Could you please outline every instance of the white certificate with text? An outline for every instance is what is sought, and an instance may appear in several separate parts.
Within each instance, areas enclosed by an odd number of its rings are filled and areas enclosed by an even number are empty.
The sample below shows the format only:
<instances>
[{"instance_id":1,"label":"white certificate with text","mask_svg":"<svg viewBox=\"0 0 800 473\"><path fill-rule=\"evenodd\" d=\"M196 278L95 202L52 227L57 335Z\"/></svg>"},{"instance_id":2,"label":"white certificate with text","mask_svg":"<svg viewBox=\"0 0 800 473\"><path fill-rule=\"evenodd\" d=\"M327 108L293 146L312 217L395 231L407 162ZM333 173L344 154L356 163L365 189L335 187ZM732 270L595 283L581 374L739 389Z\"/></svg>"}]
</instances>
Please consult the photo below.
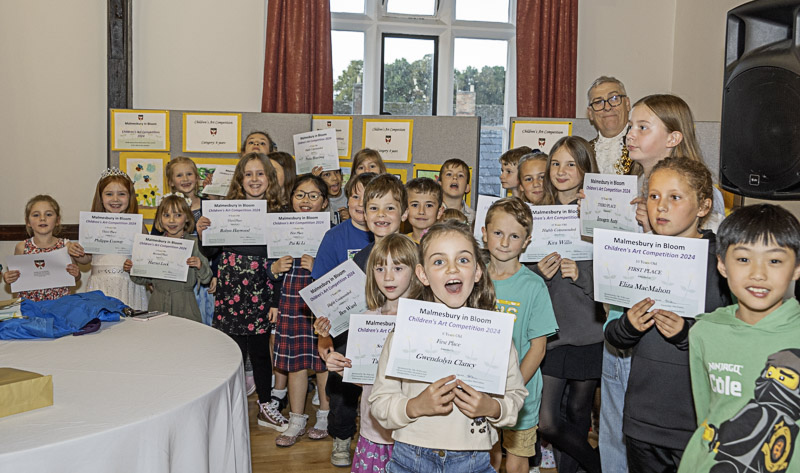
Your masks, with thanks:
<instances>
[{"instance_id":1,"label":"white certificate with text","mask_svg":"<svg viewBox=\"0 0 800 473\"><path fill-rule=\"evenodd\" d=\"M135 234L142 234L142 227L143 216L139 214L96 212L85 212L80 212L79 241L87 254L106 254L131 255Z\"/></svg>"},{"instance_id":2,"label":"white certificate with text","mask_svg":"<svg viewBox=\"0 0 800 473\"><path fill-rule=\"evenodd\" d=\"M352 368L344 367L343 378L345 382L365 384L374 384L379 359L387 336L395 327L395 316L387 315L351 314L350 319L349 332L345 357L351 360Z\"/></svg>"},{"instance_id":3,"label":"white certificate with text","mask_svg":"<svg viewBox=\"0 0 800 473\"><path fill-rule=\"evenodd\" d=\"M601 229L594 229L594 300L628 308L648 297L656 301L652 309L665 309L686 317L692 317L705 312L705 296L708 253L708 240L697 238L685 238L633 233Z\"/></svg>"},{"instance_id":4,"label":"white certificate with text","mask_svg":"<svg viewBox=\"0 0 800 473\"><path fill-rule=\"evenodd\" d=\"M586 198L581 202L581 235L593 236L593 229L598 228L636 232L639 227L635 217L636 213L636 205L630 203L638 194L638 177L630 175L619 175L587 173L584 178L583 190Z\"/></svg>"},{"instance_id":5,"label":"white certificate with text","mask_svg":"<svg viewBox=\"0 0 800 473\"><path fill-rule=\"evenodd\" d=\"M561 257L577 261L592 260L592 244L581 239L579 228L580 222L578 215L577 205L564 205L534 206L530 206L533 216L533 225L531 242L520 258L520 262L537 262L547 255L553 252L558 252Z\"/></svg>"},{"instance_id":6,"label":"white certificate with text","mask_svg":"<svg viewBox=\"0 0 800 473\"><path fill-rule=\"evenodd\" d=\"M406 379L431 382L453 374L477 390L483 392L502 395L505 390L514 319L512 314L463 307L458 309L451 309L441 304L402 298L399 303L394 334L387 367L386 375Z\"/></svg>"},{"instance_id":7,"label":"white certificate with text","mask_svg":"<svg viewBox=\"0 0 800 473\"><path fill-rule=\"evenodd\" d=\"M266 200L203 200L202 205L203 216L207 217L211 222L210 227L202 232L202 244L206 246L228 246L267 245L267 207Z\"/></svg>"},{"instance_id":8,"label":"white certificate with text","mask_svg":"<svg viewBox=\"0 0 800 473\"><path fill-rule=\"evenodd\" d=\"M141 234L135 235L133 250L131 259L133 264L130 274L134 276L180 281L186 282L189 268L186 260L191 256L195 241L181 238L175 238Z\"/></svg>"},{"instance_id":9,"label":"white certificate with text","mask_svg":"<svg viewBox=\"0 0 800 473\"><path fill-rule=\"evenodd\" d=\"M323 170L330 170L339 169L340 165L337 144L336 130L332 128L313 131L293 135L296 169L297 175L310 173L314 167L321 166Z\"/></svg>"},{"instance_id":10,"label":"white certificate with text","mask_svg":"<svg viewBox=\"0 0 800 473\"><path fill-rule=\"evenodd\" d=\"M367 310L367 306L365 294L366 276L352 259L348 259L300 291L301 296L316 317L327 317L331 323L330 336L335 337L349 329L349 322L350 314L357 313L362 313Z\"/></svg>"},{"instance_id":11,"label":"white certificate with text","mask_svg":"<svg viewBox=\"0 0 800 473\"><path fill-rule=\"evenodd\" d=\"M72 262L66 247L52 252L22 255L9 255L6 261L9 270L19 270L20 274L19 279L10 285L12 292L46 289L66 286L71 287L76 285L75 278L67 272L66 267Z\"/></svg>"},{"instance_id":12,"label":"white certificate with text","mask_svg":"<svg viewBox=\"0 0 800 473\"><path fill-rule=\"evenodd\" d=\"M299 258L305 254L316 257L318 248L325 234L331 227L330 212L300 212L296 213L275 213L267 214L267 222L269 230L267 246L269 258L279 258L286 255Z\"/></svg>"}]
</instances>

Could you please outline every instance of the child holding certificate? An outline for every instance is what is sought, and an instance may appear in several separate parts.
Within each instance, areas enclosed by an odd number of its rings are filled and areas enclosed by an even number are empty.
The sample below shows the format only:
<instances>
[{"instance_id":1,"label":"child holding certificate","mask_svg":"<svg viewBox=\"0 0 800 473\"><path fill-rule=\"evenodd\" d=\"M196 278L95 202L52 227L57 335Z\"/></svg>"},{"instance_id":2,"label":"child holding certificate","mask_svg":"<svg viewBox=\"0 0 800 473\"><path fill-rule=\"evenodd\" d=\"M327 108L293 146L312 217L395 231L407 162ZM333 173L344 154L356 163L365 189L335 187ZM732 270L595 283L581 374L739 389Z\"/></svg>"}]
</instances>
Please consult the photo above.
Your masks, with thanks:
<instances>
[{"instance_id":1,"label":"child holding certificate","mask_svg":"<svg viewBox=\"0 0 800 473\"><path fill-rule=\"evenodd\" d=\"M530 241L533 219L530 208L518 198L511 197L496 201L488 210L483 230L483 241L490 254L490 260L487 268L496 292L498 310L515 316L512 339L519 356L520 370L528 393L515 425L501 430L502 447L507 451L505 468L508 473L527 473L529 469L528 459L536 455L536 432L541 401L542 377L539 366L545 354L547 337L556 333L558 328L547 288L542 278L520 263L519 256ZM492 463L495 470L500 471L502 454L499 441L492 449Z\"/></svg>"},{"instance_id":2,"label":"child holding certificate","mask_svg":"<svg viewBox=\"0 0 800 473\"><path fill-rule=\"evenodd\" d=\"M394 232L376 244L367 262L367 277L366 298L370 310L366 314L387 315L397 315L397 308L400 297L416 298L423 288L413 272L420 260L417 245L406 236ZM391 455L393 442L391 432L380 426L370 412L369 397L372 391L372 385L364 385L360 403L360 433L351 468L352 473L383 473ZM327 358L327 365L330 371L341 372L345 367L352 368L351 361L335 351Z\"/></svg>"},{"instance_id":3,"label":"child holding certificate","mask_svg":"<svg viewBox=\"0 0 800 473\"><path fill-rule=\"evenodd\" d=\"M381 156L378 151L369 148L365 148L358 151L353 157L353 161L351 169L351 176L354 177L360 174L365 173L386 174L387 170Z\"/></svg>"},{"instance_id":4,"label":"child holding certificate","mask_svg":"<svg viewBox=\"0 0 800 473\"><path fill-rule=\"evenodd\" d=\"M590 473L600 472L599 454L587 441L591 418L591 411L596 389L601 373L603 346L603 322L605 315L601 305L594 301L592 261L572 261L554 252L547 255L531 268L546 281L558 325L559 332L547 340L547 353L541 366L543 377L542 402L539 421L539 433L559 451L557 466L559 473L573 473L581 466ZM553 146L549 157L546 183L557 205L575 204L586 172L596 172L593 150L587 141L579 137L569 136L560 139ZM562 405L565 401L567 416L562 415Z\"/></svg>"},{"instance_id":5,"label":"child holding certificate","mask_svg":"<svg viewBox=\"0 0 800 473\"><path fill-rule=\"evenodd\" d=\"M689 328L694 324L694 314L687 314L683 317L663 309L649 311L655 302L648 298L639 302L621 315L612 311L605 328L605 336L610 344L620 349L633 348L630 373L623 411L623 432L626 437L628 467L631 472L675 471L688 441L696 427L690 381L688 343ZM654 234L687 238L702 238L709 241L706 281L698 281L706 286L705 309L708 313L731 303L730 294L725 282L716 269L716 238L711 230L700 230L704 218L710 213L712 204L712 175L701 162L681 157L664 159L655 165L648 180L647 211Z\"/></svg>"},{"instance_id":6,"label":"child holding certificate","mask_svg":"<svg viewBox=\"0 0 800 473\"><path fill-rule=\"evenodd\" d=\"M194 292L194 288L197 283L206 284L211 280L212 275L208 260L200 253L196 237L191 235L194 230L195 223L190 206L191 199L186 198L181 192L164 196L157 210L154 220L154 225L163 236L171 238L180 238L193 241L192 256L187 259L186 263L190 268L185 282L162 279L132 276L132 281L138 284L145 285L152 284L153 290L148 306L148 310L166 312L172 315L202 323L202 316Z\"/></svg>"},{"instance_id":7,"label":"child holding certificate","mask_svg":"<svg viewBox=\"0 0 800 473\"><path fill-rule=\"evenodd\" d=\"M327 422L329 403L325 390L328 374L324 363L317 350L317 339L313 327L313 314L301 297L299 292L312 282L311 274L315 261L314 257L305 254L300 258L293 258L287 255L275 261L274 268L283 278L279 307L279 313L276 324L274 351L276 369L288 373L288 391L290 414L288 429L276 439L276 445L283 447L290 447L305 433L308 415L304 415L309 371L316 372L317 387L319 394L320 407L317 413L316 425L308 432L309 438L316 440L328 437ZM309 174L298 177L290 194L293 211L298 212L321 212L327 205L327 187L322 178ZM276 379L276 391L279 386Z\"/></svg>"},{"instance_id":8,"label":"child holding certificate","mask_svg":"<svg viewBox=\"0 0 800 473\"><path fill-rule=\"evenodd\" d=\"M272 399L272 367L269 344L270 326L277 316L280 291L280 283L274 274L275 270L267 259L267 247L263 245L204 247L204 253L210 258L220 255L214 317L212 326L229 335L239 346L244 360L248 354L252 365L258 399L258 425L284 432L288 426L288 422L277 409L278 401ZM250 153L244 155L237 163L227 197L228 200L266 200L270 212L284 210L275 170L265 154ZM200 236L213 222L204 216L199 219L197 226Z\"/></svg>"},{"instance_id":9,"label":"child holding certificate","mask_svg":"<svg viewBox=\"0 0 800 473\"><path fill-rule=\"evenodd\" d=\"M527 394L520 371L517 353L512 344L509 355L505 391L503 397L494 397L478 391L452 375L430 383L385 377L393 336L389 334L380 357L376 379L369 400L372 414L382 427L393 430L394 448L386 471L399 472L426 471L456 471L465 473L494 472L490 464L489 451L498 439L496 428L515 425L519 411ZM437 223L422 237L420 255L421 261L416 268L416 274L424 286L422 298L428 301L442 303L451 308L471 307L486 310L495 310L495 293L477 243L468 228L456 223Z\"/></svg>"},{"instance_id":10,"label":"child holding certificate","mask_svg":"<svg viewBox=\"0 0 800 473\"><path fill-rule=\"evenodd\" d=\"M26 231L31 237L15 245L14 255L21 255L46 253L65 248L69 240L55 236L60 232L60 224L61 218L59 205L50 195L37 195L28 201L25 208L25 217ZM20 291L18 297L34 301L53 300L69 294L69 286L26 291ZM20 278L20 270L9 270L2 274L5 284L12 284ZM77 280L81 275L73 257L72 264L67 265L67 272Z\"/></svg>"},{"instance_id":11,"label":"child holding certificate","mask_svg":"<svg viewBox=\"0 0 800 473\"><path fill-rule=\"evenodd\" d=\"M553 197L549 189L545 184L546 179L548 155L540 152L534 152L524 155L519 162L518 169L521 193L521 198L528 203L535 205L553 205Z\"/></svg>"},{"instance_id":12,"label":"child holding certificate","mask_svg":"<svg viewBox=\"0 0 800 473\"><path fill-rule=\"evenodd\" d=\"M138 310L146 310L148 305L148 293L145 287L132 282L128 273L131 267L130 256L111 254L100 254L96 255L86 254L82 246L77 242L69 242L68 248L69 253L78 264L92 264L92 270L87 285L87 291L99 290L107 296L116 298L132 308ZM133 182L127 174L116 168L110 168L102 173L97 185L91 208L92 212L126 213L133 214L138 213L138 206Z\"/></svg>"},{"instance_id":13,"label":"child holding certificate","mask_svg":"<svg viewBox=\"0 0 800 473\"><path fill-rule=\"evenodd\" d=\"M797 455L798 425L800 405L800 306L795 298L786 299L787 289L799 278L800 224L792 214L777 205L760 204L736 209L719 227L716 263L738 303L699 316L689 335L689 356L693 396L697 422L680 463L680 472L705 473L710 471L767 472L800 472L800 460Z\"/></svg>"}]
</instances>

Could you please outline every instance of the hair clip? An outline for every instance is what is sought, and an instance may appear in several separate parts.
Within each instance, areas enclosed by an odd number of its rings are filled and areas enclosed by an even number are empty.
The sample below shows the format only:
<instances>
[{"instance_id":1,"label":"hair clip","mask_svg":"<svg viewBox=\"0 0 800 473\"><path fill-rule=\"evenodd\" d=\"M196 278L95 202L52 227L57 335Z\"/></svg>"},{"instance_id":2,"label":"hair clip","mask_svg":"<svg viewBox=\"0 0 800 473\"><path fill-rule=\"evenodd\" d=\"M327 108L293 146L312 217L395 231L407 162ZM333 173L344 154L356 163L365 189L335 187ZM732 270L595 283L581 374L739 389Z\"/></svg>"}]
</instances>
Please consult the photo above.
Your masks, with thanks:
<instances>
[{"instance_id":1,"label":"hair clip","mask_svg":"<svg viewBox=\"0 0 800 473\"><path fill-rule=\"evenodd\" d=\"M103 179L112 176L123 176L129 180L131 180L130 176L126 173L115 167L110 167L101 173L101 179Z\"/></svg>"},{"instance_id":2,"label":"hair clip","mask_svg":"<svg viewBox=\"0 0 800 473\"><path fill-rule=\"evenodd\" d=\"M175 196L184 199L189 207L191 207L192 202L191 198L185 196L183 193L179 192L173 192L175 193L170 193L162 195L162 201L168 197Z\"/></svg>"}]
</instances>

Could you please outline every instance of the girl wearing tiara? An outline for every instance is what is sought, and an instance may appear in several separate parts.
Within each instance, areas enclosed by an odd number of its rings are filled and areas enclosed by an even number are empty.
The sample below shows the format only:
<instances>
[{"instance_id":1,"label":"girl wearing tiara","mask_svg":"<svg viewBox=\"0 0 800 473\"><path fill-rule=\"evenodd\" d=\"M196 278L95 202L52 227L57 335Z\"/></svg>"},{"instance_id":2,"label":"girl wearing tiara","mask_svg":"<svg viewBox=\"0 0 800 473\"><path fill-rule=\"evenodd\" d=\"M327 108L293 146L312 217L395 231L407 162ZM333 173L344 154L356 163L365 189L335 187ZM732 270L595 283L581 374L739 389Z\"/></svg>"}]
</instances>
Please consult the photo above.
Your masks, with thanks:
<instances>
[{"instance_id":1,"label":"girl wearing tiara","mask_svg":"<svg viewBox=\"0 0 800 473\"><path fill-rule=\"evenodd\" d=\"M92 271L87 284L87 291L99 290L107 296L117 298L125 304L136 310L146 310L148 305L148 294L146 288L131 281L129 273L131 265L130 256L120 255L96 255L86 254L82 246L77 242L69 242L68 247L69 253L77 263L82 264L92 263ZM138 213L138 209L133 182L127 174L116 168L110 168L103 172L97 185L91 209L92 212L127 213L133 214Z\"/></svg>"}]
</instances>

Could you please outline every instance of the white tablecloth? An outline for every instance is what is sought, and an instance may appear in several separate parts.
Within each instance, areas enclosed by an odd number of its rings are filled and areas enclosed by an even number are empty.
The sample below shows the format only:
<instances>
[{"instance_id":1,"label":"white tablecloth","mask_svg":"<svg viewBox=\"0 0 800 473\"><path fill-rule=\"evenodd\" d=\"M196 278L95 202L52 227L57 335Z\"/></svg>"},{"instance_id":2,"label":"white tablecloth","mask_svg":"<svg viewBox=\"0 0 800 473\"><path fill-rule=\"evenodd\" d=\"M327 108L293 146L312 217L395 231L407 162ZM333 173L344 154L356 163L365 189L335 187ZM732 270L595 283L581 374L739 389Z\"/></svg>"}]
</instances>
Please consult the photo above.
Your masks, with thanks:
<instances>
[{"instance_id":1,"label":"white tablecloth","mask_svg":"<svg viewBox=\"0 0 800 473\"><path fill-rule=\"evenodd\" d=\"M83 336L69 336L54 340L0 341L0 365L53 375L54 406L0 418L0 472L140 472L147 473L172 472L251 472L247 404L244 391L241 354L235 343L226 335L202 324L175 317L164 317L144 322L126 320L116 323L104 323L100 332Z\"/></svg>"}]
</instances>

